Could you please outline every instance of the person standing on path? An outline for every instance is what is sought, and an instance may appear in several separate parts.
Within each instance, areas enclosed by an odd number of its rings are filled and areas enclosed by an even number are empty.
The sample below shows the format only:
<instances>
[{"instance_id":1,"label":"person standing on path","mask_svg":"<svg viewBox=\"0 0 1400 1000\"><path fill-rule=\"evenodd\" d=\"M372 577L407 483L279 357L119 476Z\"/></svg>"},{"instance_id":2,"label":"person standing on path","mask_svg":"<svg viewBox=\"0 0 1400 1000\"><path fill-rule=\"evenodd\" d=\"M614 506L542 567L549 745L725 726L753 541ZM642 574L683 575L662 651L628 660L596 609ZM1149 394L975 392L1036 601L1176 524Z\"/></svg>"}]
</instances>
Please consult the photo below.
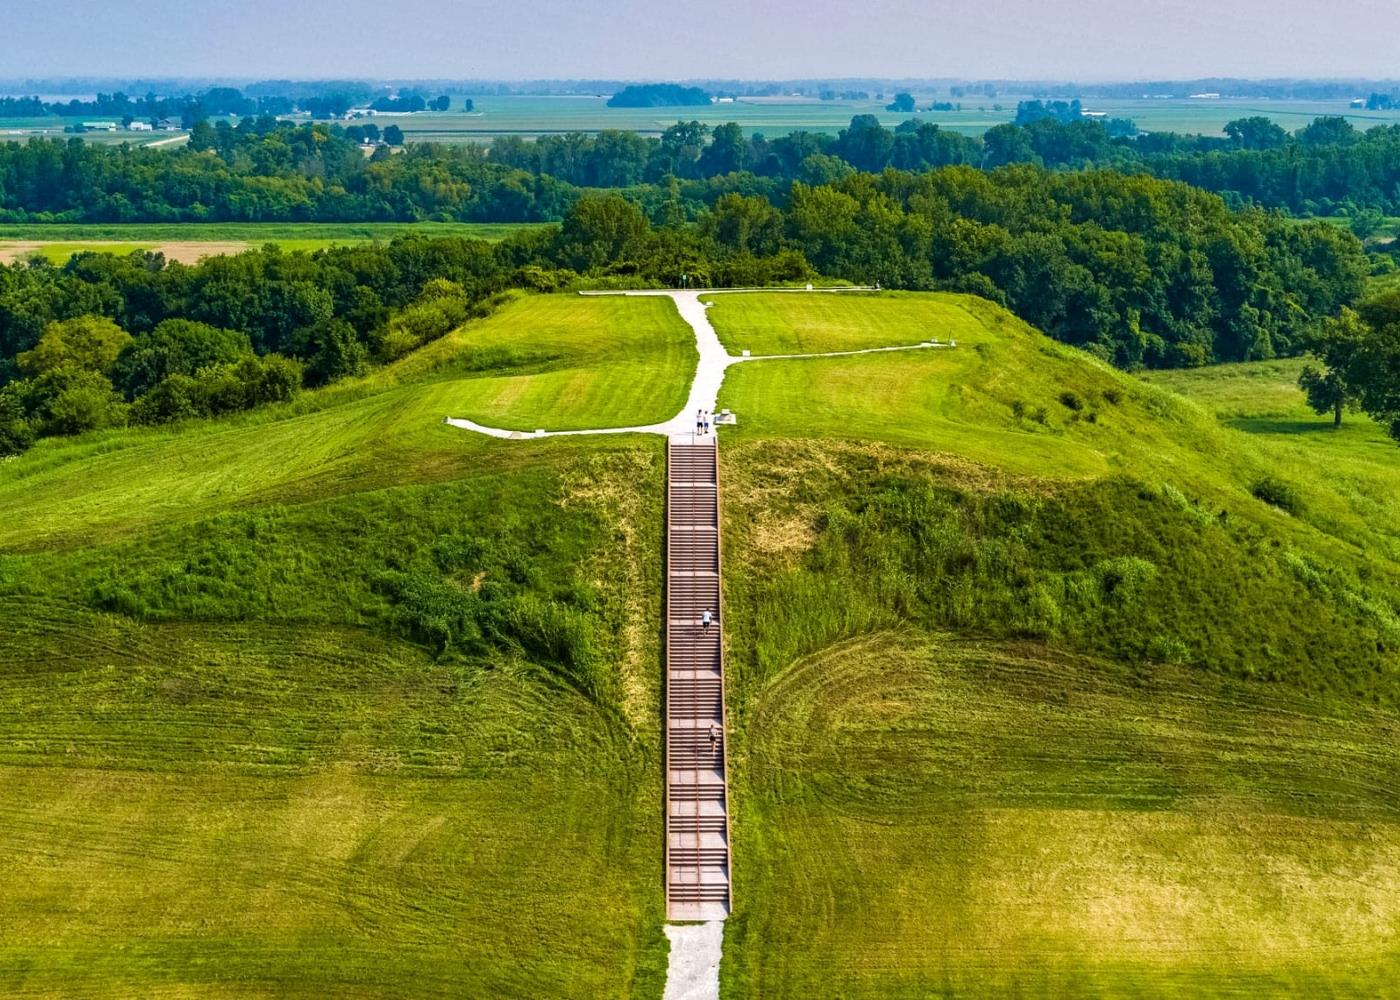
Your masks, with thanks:
<instances>
[{"instance_id":1,"label":"person standing on path","mask_svg":"<svg viewBox=\"0 0 1400 1000\"><path fill-rule=\"evenodd\" d=\"M696 417L696 435L703 434L704 418L704 413L703 409L698 409Z\"/></svg>"},{"instance_id":2,"label":"person standing on path","mask_svg":"<svg viewBox=\"0 0 1400 1000\"><path fill-rule=\"evenodd\" d=\"M708 633L712 620L712 613L710 610L706 610L702 613L701 622L702 632Z\"/></svg>"},{"instance_id":3,"label":"person standing on path","mask_svg":"<svg viewBox=\"0 0 1400 1000\"><path fill-rule=\"evenodd\" d=\"M704 434L708 435L710 433L711 423L711 418L712 414L708 411L705 411L703 416Z\"/></svg>"}]
</instances>

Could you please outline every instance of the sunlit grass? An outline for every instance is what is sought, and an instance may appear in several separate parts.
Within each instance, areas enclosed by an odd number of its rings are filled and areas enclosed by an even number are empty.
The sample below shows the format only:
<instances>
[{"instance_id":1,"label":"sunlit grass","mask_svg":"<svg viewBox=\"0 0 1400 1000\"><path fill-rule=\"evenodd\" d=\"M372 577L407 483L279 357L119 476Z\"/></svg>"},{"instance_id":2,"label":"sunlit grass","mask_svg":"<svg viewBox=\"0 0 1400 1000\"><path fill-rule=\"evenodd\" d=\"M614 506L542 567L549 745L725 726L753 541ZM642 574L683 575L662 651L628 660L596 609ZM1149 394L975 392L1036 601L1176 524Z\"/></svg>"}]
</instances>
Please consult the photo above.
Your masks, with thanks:
<instances>
[{"instance_id":1,"label":"sunlit grass","mask_svg":"<svg viewBox=\"0 0 1400 1000\"><path fill-rule=\"evenodd\" d=\"M916 344L933 339L944 341L986 337L982 321L967 310L970 297L890 293L832 292L769 293L719 294L710 296L709 317L726 349L736 354L749 349L754 355L818 353Z\"/></svg>"},{"instance_id":2,"label":"sunlit grass","mask_svg":"<svg viewBox=\"0 0 1400 1000\"><path fill-rule=\"evenodd\" d=\"M953 349L731 367L720 401L740 415L722 437L736 911L726 931L726 996L1380 994L1395 977L1400 866L1395 785L1400 512L1395 445L1359 416L1338 432L1301 406L1294 361L1132 377L1042 337L986 302L947 295L718 295L711 316L732 350L811 352L956 338ZM627 425L669 418L682 403L696 356L690 331L662 298L524 297L373 374L226 420L53 439L0 466L0 989L5 995L422 996L659 996L662 962L660 674L663 442L629 436L500 442L443 425L446 415L521 429ZM1303 503L1290 515L1254 496L1261 475L1287 480ZM566 667L576 652L603 675L590 696ZM490 605L475 634L452 614ZM402 598L404 579L432 584L417 604Z\"/></svg>"},{"instance_id":3,"label":"sunlit grass","mask_svg":"<svg viewBox=\"0 0 1400 1000\"><path fill-rule=\"evenodd\" d=\"M1400 799L1390 778L1398 767L1393 716L1317 714L1307 703L1256 686L1218 687L1178 670L1134 678L1113 667L1020 647L893 632L841 645L796 664L753 697L738 762L737 873L742 915L729 926L723 970L728 995L757 997L1098 996L1376 995L1400 973L1393 932L1400 915Z\"/></svg>"}]
</instances>

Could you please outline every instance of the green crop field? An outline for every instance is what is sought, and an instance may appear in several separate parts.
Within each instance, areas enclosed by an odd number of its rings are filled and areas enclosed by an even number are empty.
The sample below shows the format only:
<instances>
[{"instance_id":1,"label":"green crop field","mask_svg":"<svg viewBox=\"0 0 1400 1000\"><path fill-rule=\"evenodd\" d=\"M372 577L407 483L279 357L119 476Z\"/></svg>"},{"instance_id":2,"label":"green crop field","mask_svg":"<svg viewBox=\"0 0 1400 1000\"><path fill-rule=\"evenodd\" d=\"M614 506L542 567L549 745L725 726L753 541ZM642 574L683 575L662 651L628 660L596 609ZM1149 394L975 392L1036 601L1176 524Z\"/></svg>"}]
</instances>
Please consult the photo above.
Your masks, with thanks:
<instances>
[{"instance_id":1,"label":"green crop field","mask_svg":"<svg viewBox=\"0 0 1400 1000\"><path fill-rule=\"evenodd\" d=\"M722 430L735 900L721 970L725 997L1383 995L1400 973L1400 663L1400 455L1374 424L1352 417L1339 433L1302 406L1293 361L1131 377L1043 337L993 305L965 295L718 295L709 314L729 349L800 354L954 338L956 349L747 363L730 369L721 399L740 419ZM375 373L232 419L43 440L0 475L0 992L7 996L660 996L667 947L662 936L660 675L663 443L638 436L499 441L444 426L445 415L527 429L642 424L680 407L696 357L690 333L664 298L526 296ZM1255 497L1263 478L1286 483L1287 510Z\"/></svg>"}]
</instances>

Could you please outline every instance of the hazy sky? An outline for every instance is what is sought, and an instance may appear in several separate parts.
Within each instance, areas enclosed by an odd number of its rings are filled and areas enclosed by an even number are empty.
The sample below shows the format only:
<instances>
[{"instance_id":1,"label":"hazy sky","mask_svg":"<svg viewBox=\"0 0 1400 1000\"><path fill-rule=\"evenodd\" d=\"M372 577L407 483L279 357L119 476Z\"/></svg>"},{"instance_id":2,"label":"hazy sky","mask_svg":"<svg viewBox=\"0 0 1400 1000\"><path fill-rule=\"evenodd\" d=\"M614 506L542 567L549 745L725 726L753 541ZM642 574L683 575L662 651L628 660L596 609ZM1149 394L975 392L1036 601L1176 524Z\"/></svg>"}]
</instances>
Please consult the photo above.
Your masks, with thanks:
<instances>
[{"instance_id":1,"label":"hazy sky","mask_svg":"<svg viewBox=\"0 0 1400 1000\"><path fill-rule=\"evenodd\" d=\"M315 0L7 0L0 76L112 75L129 76L558 78L827 77L831 76L1116 79L1215 76L1399 76L1400 0L1156 0L1136 3L1119 0L829 0L691 0L682 4L617 0Z\"/></svg>"}]
</instances>

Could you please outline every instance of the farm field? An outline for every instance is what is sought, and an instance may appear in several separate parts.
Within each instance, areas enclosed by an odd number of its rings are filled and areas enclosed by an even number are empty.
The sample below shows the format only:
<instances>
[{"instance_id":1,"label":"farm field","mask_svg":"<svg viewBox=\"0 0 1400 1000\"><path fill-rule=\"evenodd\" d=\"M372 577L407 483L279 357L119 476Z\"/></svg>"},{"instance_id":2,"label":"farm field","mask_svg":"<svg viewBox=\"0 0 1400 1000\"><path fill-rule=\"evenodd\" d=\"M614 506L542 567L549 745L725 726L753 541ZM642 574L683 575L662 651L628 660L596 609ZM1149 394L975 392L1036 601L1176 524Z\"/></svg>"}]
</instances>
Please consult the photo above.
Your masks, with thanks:
<instances>
[{"instance_id":1,"label":"farm field","mask_svg":"<svg viewBox=\"0 0 1400 1000\"><path fill-rule=\"evenodd\" d=\"M1009 93L990 98L979 96L952 97L945 91L914 94L922 108L936 101L962 105L959 110L919 112L913 115L885 111L892 92L882 100L820 100L808 97L737 98L734 102L693 107L607 108L608 95L511 95L474 97L476 110L375 115L372 120L381 127L397 123L409 142L485 143L497 135L536 135L621 129L654 136L679 120L698 120L710 126L736 121L748 132L757 131L773 137L797 130L833 134L847 126L854 115L869 113L891 128L911 118L973 136L1014 119L1017 103L1034 95ZM1341 115L1360 129L1400 123L1400 111L1368 111L1350 108L1348 101L1304 101L1247 99L1195 100L1186 98L1085 99L1085 108L1114 117L1132 118L1142 130L1219 135L1227 121L1263 114L1292 132L1322 115ZM0 141L24 141L29 137L67 138L61 129L68 119L0 119ZM117 132L85 132L84 141L177 146L188 138L186 134ZM293 115L291 121L310 121L307 115Z\"/></svg>"},{"instance_id":2,"label":"farm field","mask_svg":"<svg viewBox=\"0 0 1400 1000\"><path fill-rule=\"evenodd\" d=\"M724 996L1322 995L1379 992L1400 972L1400 807L1395 649L1400 648L1400 493L1378 429L1357 419L1333 437L1300 429L1293 362L1136 378L1048 340L988 302L957 294L717 295L709 316L729 349L805 353L951 338L958 347L905 354L754 362L730 368L720 399L740 420L721 430L736 909L725 930ZM0 992L227 996L660 995L666 946L661 934L660 605L664 454L661 440L636 436L497 441L442 425L444 415L522 429L629 425L670 416L681 404L696 356L691 335L667 299L528 295L369 376L237 418L43 440L0 472L0 721L0 941ZM1261 476L1286 478L1301 502L1289 513L1253 496Z\"/></svg>"},{"instance_id":3,"label":"farm field","mask_svg":"<svg viewBox=\"0 0 1400 1000\"><path fill-rule=\"evenodd\" d=\"M989 128L1013 120L1018 101L1030 95L1004 94L994 98L976 97L951 98L945 93L914 95L924 108L935 100L962 104L962 110L900 114L884 111L892 93L883 101L822 101L812 98L741 98L732 103L693 107L653 108L607 108L607 96L485 96L475 99L476 111L375 116L378 124L398 123L409 141L482 142L498 135L538 135L574 131L593 132L605 129L623 129L656 136L678 120L698 120L711 126L736 121L747 131L773 136L797 130L833 134L847 126L854 115L871 113L889 128L913 118L970 135L980 135ZM1346 101L1329 102L1237 100L1142 99L1138 100L1085 100L1085 107L1116 117L1130 117L1144 130L1218 135L1228 121L1253 115L1269 116L1290 131L1305 126L1319 115L1343 115L1359 128L1400 123L1400 112L1373 112L1352 110Z\"/></svg>"},{"instance_id":4,"label":"farm field","mask_svg":"<svg viewBox=\"0 0 1400 1000\"><path fill-rule=\"evenodd\" d=\"M120 253L138 250L160 250L170 259L192 264L204 255L232 253L273 242L289 251L302 250L310 252L332 246L391 240L409 234L437 237L450 236L499 241L514 232L534 227L531 223L254 223L0 224L0 264L39 254L51 263L62 264L73 254L88 251Z\"/></svg>"}]
</instances>

